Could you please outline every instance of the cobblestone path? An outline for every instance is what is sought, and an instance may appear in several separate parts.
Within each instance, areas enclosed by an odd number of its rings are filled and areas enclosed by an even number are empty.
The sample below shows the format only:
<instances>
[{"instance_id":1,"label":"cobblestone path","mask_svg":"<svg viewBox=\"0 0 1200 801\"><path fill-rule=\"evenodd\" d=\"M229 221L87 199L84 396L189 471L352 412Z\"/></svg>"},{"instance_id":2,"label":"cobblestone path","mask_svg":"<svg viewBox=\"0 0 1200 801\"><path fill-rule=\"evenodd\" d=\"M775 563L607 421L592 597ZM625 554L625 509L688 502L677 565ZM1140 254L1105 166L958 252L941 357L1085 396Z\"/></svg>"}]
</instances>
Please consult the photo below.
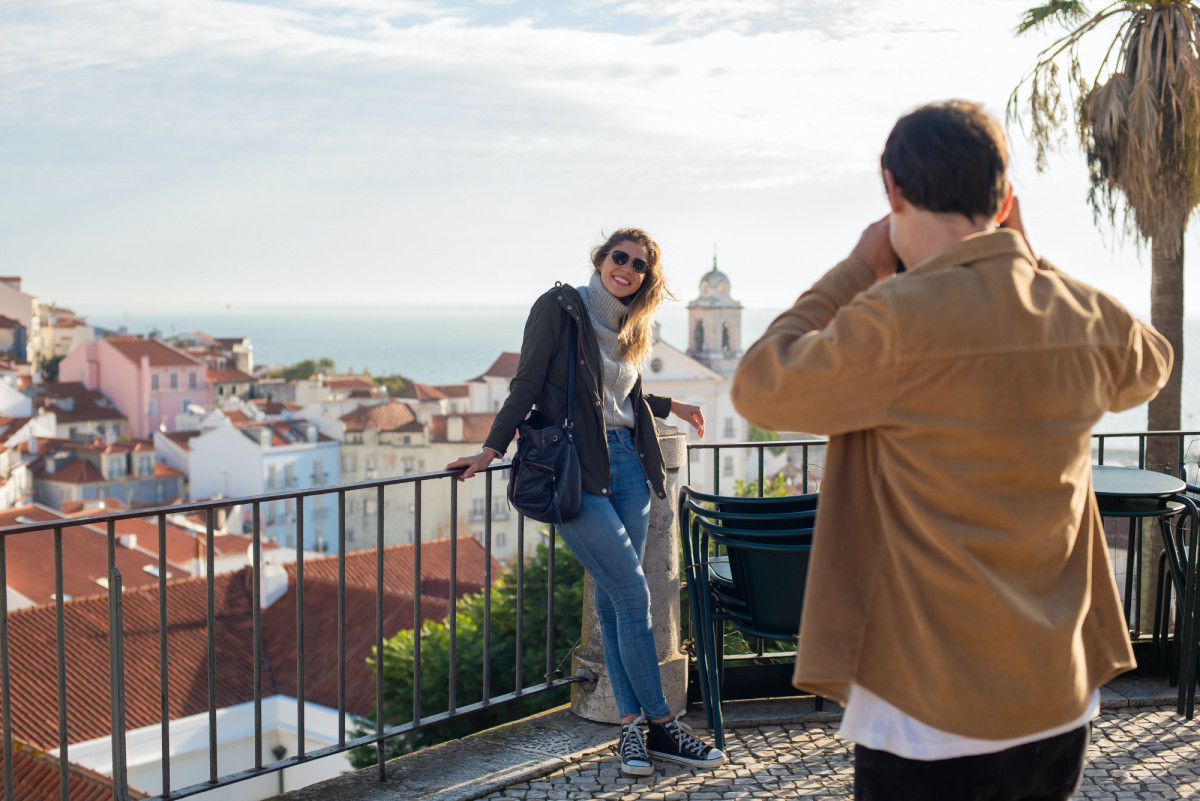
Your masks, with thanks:
<instances>
[{"instance_id":1,"label":"cobblestone path","mask_svg":"<svg viewBox=\"0 0 1200 801\"><path fill-rule=\"evenodd\" d=\"M634 779L620 775L616 756L610 751L594 754L537 781L513 785L486 798L531 801L558 801L568 799L608 799L626 801L718 801L725 799L852 799L853 760L851 747L837 736L837 723L800 723L783 726L764 726L726 731L729 762L717 771L700 771L659 763L655 776ZM1184 721L1171 706L1106 709L1093 726L1089 760L1077 799L1127 801L1200 798L1200 720Z\"/></svg>"}]
</instances>

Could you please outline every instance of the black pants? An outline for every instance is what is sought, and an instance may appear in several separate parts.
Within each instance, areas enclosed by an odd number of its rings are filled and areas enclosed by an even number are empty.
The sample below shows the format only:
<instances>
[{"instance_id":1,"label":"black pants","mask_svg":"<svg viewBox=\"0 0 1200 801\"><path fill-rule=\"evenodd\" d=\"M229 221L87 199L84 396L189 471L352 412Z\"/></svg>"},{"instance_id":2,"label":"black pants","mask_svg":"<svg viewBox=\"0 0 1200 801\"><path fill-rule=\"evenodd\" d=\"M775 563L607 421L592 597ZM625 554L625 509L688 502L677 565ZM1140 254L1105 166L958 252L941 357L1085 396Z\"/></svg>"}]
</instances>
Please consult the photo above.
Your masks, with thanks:
<instances>
[{"instance_id":1,"label":"black pants","mask_svg":"<svg viewBox=\"0 0 1200 801\"><path fill-rule=\"evenodd\" d=\"M1090 740L1090 724L1063 734L993 753L930 761L913 760L859 745L855 747L855 801L1065 801L1078 789L1082 776L1085 753Z\"/></svg>"}]
</instances>

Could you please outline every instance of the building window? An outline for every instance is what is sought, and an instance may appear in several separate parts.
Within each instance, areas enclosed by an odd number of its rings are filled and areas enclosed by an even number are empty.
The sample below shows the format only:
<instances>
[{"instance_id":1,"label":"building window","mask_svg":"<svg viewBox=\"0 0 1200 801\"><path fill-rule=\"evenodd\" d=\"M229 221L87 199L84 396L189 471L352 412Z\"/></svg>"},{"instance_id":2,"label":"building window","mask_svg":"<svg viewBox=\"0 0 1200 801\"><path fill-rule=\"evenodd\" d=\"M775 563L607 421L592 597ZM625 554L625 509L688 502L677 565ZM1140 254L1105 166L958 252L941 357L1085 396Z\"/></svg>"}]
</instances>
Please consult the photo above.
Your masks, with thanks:
<instances>
[{"instance_id":1,"label":"building window","mask_svg":"<svg viewBox=\"0 0 1200 801\"><path fill-rule=\"evenodd\" d=\"M354 473L356 470L356 456L353 454L347 454L343 456L342 465L343 472Z\"/></svg>"},{"instance_id":2,"label":"building window","mask_svg":"<svg viewBox=\"0 0 1200 801\"><path fill-rule=\"evenodd\" d=\"M723 459L723 476L734 476L734 468L733 457L729 456L725 456Z\"/></svg>"},{"instance_id":3,"label":"building window","mask_svg":"<svg viewBox=\"0 0 1200 801\"><path fill-rule=\"evenodd\" d=\"M405 474L410 474L414 471L415 463L414 459L404 459L402 465L403 463L403 470Z\"/></svg>"},{"instance_id":4,"label":"building window","mask_svg":"<svg viewBox=\"0 0 1200 801\"><path fill-rule=\"evenodd\" d=\"M267 487L270 491L276 488L276 466L272 464L267 466Z\"/></svg>"},{"instance_id":5,"label":"building window","mask_svg":"<svg viewBox=\"0 0 1200 801\"><path fill-rule=\"evenodd\" d=\"M118 458L109 459L109 479L117 479L123 477L124 472L123 468L122 459Z\"/></svg>"},{"instance_id":6,"label":"building window","mask_svg":"<svg viewBox=\"0 0 1200 801\"><path fill-rule=\"evenodd\" d=\"M377 505L375 499L371 498L364 499L363 509L365 515L375 515Z\"/></svg>"},{"instance_id":7,"label":"building window","mask_svg":"<svg viewBox=\"0 0 1200 801\"><path fill-rule=\"evenodd\" d=\"M296 486L294 471L294 466L291 462L284 465L284 488L292 488Z\"/></svg>"},{"instance_id":8,"label":"building window","mask_svg":"<svg viewBox=\"0 0 1200 801\"><path fill-rule=\"evenodd\" d=\"M154 471L152 457L146 455L140 457L140 462L139 475L146 476L152 475Z\"/></svg>"},{"instance_id":9,"label":"building window","mask_svg":"<svg viewBox=\"0 0 1200 801\"><path fill-rule=\"evenodd\" d=\"M734 419L728 416L725 420L725 429L724 436L727 438L733 438L735 435L735 428Z\"/></svg>"},{"instance_id":10,"label":"building window","mask_svg":"<svg viewBox=\"0 0 1200 801\"><path fill-rule=\"evenodd\" d=\"M499 532L495 534L495 543L497 548L501 548L505 547L506 543L506 536L504 532Z\"/></svg>"},{"instance_id":11,"label":"building window","mask_svg":"<svg viewBox=\"0 0 1200 801\"><path fill-rule=\"evenodd\" d=\"M402 435L402 444L407 445L411 445L411 436L406 434L407 435Z\"/></svg>"},{"instance_id":12,"label":"building window","mask_svg":"<svg viewBox=\"0 0 1200 801\"><path fill-rule=\"evenodd\" d=\"M163 503L166 499L166 482L162 481L156 481L154 488L155 503Z\"/></svg>"},{"instance_id":13,"label":"building window","mask_svg":"<svg viewBox=\"0 0 1200 801\"><path fill-rule=\"evenodd\" d=\"M169 374L169 381L170 389L173 391L178 389L178 374L173 372Z\"/></svg>"},{"instance_id":14,"label":"building window","mask_svg":"<svg viewBox=\"0 0 1200 801\"><path fill-rule=\"evenodd\" d=\"M220 396L224 395L224 387L223 385L218 385L217 387L219 397Z\"/></svg>"},{"instance_id":15,"label":"building window","mask_svg":"<svg viewBox=\"0 0 1200 801\"><path fill-rule=\"evenodd\" d=\"M192 371L188 373L188 388L193 390L197 388L197 376L196 372Z\"/></svg>"},{"instance_id":16,"label":"building window","mask_svg":"<svg viewBox=\"0 0 1200 801\"><path fill-rule=\"evenodd\" d=\"M151 391L159 391L159 374L151 374Z\"/></svg>"},{"instance_id":17,"label":"building window","mask_svg":"<svg viewBox=\"0 0 1200 801\"><path fill-rule=\"evenodd\" d=\"M470 514L470 519L474 521L484 520L486 509L486 500L482 498L473 498Z\"/></svg>"},{"instance_id":18,"label":"building window","mask_svg":"<svg viewBox=\"0 0 1200 801\"><path fill-rule=\"evenodd\" d=\"M154 418L158 418L158 404L156 399L150 399L148 405L148 416Z\"/></svg>"}]
</instances>

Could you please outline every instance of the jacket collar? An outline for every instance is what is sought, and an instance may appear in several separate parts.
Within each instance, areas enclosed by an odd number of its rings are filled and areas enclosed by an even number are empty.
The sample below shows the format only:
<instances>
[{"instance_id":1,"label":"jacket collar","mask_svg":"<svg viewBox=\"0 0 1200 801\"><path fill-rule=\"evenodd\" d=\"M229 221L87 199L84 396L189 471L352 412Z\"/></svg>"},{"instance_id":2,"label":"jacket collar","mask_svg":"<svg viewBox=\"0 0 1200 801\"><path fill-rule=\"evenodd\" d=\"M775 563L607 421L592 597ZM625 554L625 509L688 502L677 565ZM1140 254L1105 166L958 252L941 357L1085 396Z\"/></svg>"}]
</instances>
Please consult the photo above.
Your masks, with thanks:
<instances>
[{"instance_id":1,"label":"jacket collar","mask_svg":"<svg viewBox=\"0 0 1200 801\"><path fill-rule=\"evenodd\" d=\"M948 267L969 265L976 262L1004 257L1026 261L1031 267L1036 267L1037 262L1031 253L1022 235L1011 229L1002 228L969 236L935 254L907 271L910 274L926 273Z\"/></svg>"}]
</instances>

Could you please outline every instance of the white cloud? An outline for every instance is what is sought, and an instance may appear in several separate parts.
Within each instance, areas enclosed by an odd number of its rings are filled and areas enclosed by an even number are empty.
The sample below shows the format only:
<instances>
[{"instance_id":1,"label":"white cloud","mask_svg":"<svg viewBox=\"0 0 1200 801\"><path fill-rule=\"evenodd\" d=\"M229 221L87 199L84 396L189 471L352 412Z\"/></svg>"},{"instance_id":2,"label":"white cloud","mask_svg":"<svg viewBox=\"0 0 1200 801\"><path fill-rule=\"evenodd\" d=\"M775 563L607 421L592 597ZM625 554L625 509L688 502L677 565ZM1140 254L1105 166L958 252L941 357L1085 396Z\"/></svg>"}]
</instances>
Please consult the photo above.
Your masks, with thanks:
<instances>
[{"instance_id":1,"label":"white cloud","mask_svg":"<svg viewBox=\"0 0 1200 801\"><path fill-rule=\"evenodd\" d=\"M216 0L38 0L0 5L0 137L0 232L13 259L66 289L105 269L153 276L172 263L171 286L200 271L213 277L204 292L242 291L293 303L319 290L353 303L368 284L372 301L396 301L396 259L452 265L463 274L455 289L484 302L500 294L517 303L581 252L601 225L656 222L674 241L680 264L706 265L713 238L740 273L739 294L750 304L779 301L780 239L806 238L816 272L839 254L880 202L875 159L895 116L926 100L956 95L984 101L996 115L1036 52L1039 40L1014 40L1010 33L1026 3L1016 0L900 2L765 0L565 0L559 3L372 0L292 0L270 4ZM496 287L487 265L493 248L535 230L553 265ZM1057 185L1028 174L1030 162L1017 147L1019 177L1042 210L1082 201L1078 162L1059 171ZM1064 247L1079 241L1114 261L1082 210L1062 232ZM437 292L446 275L417 272L403 292ZM332 263L343 282L324 287ZM96 293L120 291L114 282L97 284Z\"/></svg>"}]
</instances>

